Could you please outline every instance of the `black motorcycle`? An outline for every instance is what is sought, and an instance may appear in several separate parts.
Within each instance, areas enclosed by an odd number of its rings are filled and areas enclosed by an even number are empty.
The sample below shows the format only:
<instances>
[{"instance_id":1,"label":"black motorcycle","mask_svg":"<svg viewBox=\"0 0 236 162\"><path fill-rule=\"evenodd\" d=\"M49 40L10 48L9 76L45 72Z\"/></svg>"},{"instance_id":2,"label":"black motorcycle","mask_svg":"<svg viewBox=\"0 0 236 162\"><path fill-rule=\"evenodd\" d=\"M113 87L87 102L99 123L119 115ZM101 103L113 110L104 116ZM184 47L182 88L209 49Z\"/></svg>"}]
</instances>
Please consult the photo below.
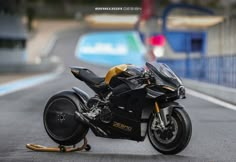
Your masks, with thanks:
<instances>
[{"instance_id":1,"label":"black motorcycle","mask_svg":"<svg viewBox=\"0 0 236 162\"><path fill-rule=\"evenodd\" d=\"M183 150L189 142L191 137L192 128L190 119L183 106L174 101L178 99L185 98L185 89L180 78L176 76L174 72L166 65L161 63L146 63L146 68L142 68L129 64L125 64L114 67L110 69L105 77L99 77L88 69L81 67L71 67L71 71L75 77L84 82L97 94L90 98L86 93L76 87L72 88L74 91L62 91L50 98L44 110L44 124L46 131L53 141L61 145L67 146L76 144L84 138L90 128L95 135L101 137L120 139L127 139L137 141L144 141L147 134L152 145L156 150L164 154L176 154Z\"/></svg>"}]
</instances>

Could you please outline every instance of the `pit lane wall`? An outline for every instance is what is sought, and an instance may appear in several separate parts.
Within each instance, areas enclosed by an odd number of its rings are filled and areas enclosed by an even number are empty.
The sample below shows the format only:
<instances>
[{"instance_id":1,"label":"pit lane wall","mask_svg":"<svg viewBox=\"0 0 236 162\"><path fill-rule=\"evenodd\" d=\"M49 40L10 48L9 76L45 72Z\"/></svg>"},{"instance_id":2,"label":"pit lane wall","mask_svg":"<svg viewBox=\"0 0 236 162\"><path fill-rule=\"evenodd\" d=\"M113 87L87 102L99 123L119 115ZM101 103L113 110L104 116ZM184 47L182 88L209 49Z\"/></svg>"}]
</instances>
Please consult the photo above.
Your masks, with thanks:
<instances>
[{"instance_id":1,"label":"pit lane wall","mask_svg":"<svg viewBox=\"0 0 236 162\"><path fill-rule=\"evenodd\" d=\"M181 78L185 78L184 80L185 86L192 89L228 102L236 105L236 49L235 42L236 34L234 26L236 25L236 16L232 16L220 23L207 29L208 38L206 54L202 57L196 53L191 54L190 59L190 64L189 68L190 74L187 74L186 58L186 54L172 54L176 57L169 57L160 59L157 61L165 63L171 67ZM168 50L165 52L168 53Z\"/></svg>"},{"instance_id":2,"label":"pit lane wall","mask_svg":"<svg viewBox=\"0 0 236 162\"><path fill-rule=\"evenodd\" d=\"M235 101L236 95L236 55L232 55L230 56L219 56L200 58L190 58L191 65L189 70L191 74L186 73L187 68L185 59L160 59L157 61L167 64L176 74L182 78L186 87L194 90L211 96L222 100L236 105L236 99Z\"/></svg>"},{"instance_id":3,"label":"pit lane wall","mask_svg":"<svg viewBox=\"0 0 236 162\"><path fill-rule=\"evenodd\" d=\"M214 97L232 104L236 105L236 89L217 85L215 84L211 84L199 81L188 79L183 79L183 82L186 87L193 90L206 94L210 96Z\"/></svg>"}]
</instances>

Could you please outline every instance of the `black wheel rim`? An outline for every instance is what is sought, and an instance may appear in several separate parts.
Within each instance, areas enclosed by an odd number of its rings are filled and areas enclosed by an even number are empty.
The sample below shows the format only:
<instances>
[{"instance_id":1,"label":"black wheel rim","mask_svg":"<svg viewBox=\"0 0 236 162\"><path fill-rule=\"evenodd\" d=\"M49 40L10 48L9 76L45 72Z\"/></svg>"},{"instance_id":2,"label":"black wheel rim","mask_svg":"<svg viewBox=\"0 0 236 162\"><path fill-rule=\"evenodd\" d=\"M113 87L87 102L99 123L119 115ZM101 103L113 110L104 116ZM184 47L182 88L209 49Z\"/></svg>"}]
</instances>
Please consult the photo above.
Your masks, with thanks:
<instances>
[{"instance_id":1,"label":"black wheel rim","mask_svg":"<svg viewBox=\"0 0 236 162\"><path fill-rule=\"evenodd\" d=\"M78 122L75 120L74 115L74 114L77 109L73 102L66 98L59 98L53 101L49 104L45 113L45 117L44 122L45 122L45 126L49 134L55 139L61 141L68 139L73 135L76 130L78 126Z\"/></svg>"},{"instance_id":2,"label":"black wheel rim","mask_svg":"<svg viewBox=\"0 0 236 162\"><path fill-rule=\"evenodd\" d=\"M174 141L177 135L178 129L178 125L176 120L172 117L171 123L169 125L166 130L158 130L156 131L152 130L152 133L155 139L161 143L164 144L168 144Z\"/></svg>"},{"instance_id":3,"label":"black wheel rim","mask_svg":"<svg viewBox=\"0 0 236 162\"><path fill-rule=\"evenodd\" d=\"M178 146L179 140L181 137L183 132L183 127L181 122L180 119L177 114L173 114L175 115L171 117L173 120L171 125L172 125L176 122L178 128L171 128L176 130L176 135L168 140L160 140L160 139L157 132L151 129L151 124L149 124L149 137L151 141L151 142L156 148L161 150L168 151L172 150Z\"/></svg>"}]
</instances>

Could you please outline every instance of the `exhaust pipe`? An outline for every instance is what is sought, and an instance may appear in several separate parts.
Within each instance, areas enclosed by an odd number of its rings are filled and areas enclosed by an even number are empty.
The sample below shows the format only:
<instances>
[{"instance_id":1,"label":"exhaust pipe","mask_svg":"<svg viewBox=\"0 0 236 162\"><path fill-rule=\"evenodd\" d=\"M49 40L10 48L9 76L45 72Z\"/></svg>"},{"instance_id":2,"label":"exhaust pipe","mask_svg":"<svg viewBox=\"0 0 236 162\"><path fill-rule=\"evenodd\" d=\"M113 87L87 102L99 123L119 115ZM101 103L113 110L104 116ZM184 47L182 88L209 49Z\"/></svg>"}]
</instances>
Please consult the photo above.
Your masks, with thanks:
<instances>
[{"instance_id":1,"label":"exhaust pipe","mask_svg":"<svg viewBox=\"0 0 236 162\"><path fill-rule=\"evenodd\" d=\"M75 114L75 118L84 124L89 125L90 125L90 123L88 119L82 114L80 112L76 111Z\"/></svg>"},{"instance_id":2,"label":"exhaust pipe","mask_svg":"<svg viewBox=\"0 0 236 162\"><path fill-rule=\"evenodd\" d=\"M84 124L88 125L93 131L94 129L96 133L94 134L97 134L101 136L107 136L107 133L101 129L102 128L97 127L90 122L89 123L89 119L88 119L82 114L80 112L76 111L75 114L75 118Z\"/></svg>"}]
</instances>

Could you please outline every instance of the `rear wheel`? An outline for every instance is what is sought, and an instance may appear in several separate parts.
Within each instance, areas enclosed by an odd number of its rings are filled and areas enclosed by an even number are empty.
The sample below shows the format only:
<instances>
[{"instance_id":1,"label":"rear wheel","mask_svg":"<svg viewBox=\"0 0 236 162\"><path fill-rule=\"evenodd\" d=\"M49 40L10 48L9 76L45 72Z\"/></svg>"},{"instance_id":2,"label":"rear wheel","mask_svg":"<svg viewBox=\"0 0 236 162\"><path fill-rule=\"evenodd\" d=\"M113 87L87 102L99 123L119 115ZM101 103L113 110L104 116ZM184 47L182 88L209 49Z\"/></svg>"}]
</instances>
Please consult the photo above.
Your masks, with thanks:
<instances>
[{"instance_id":1,"label":"rear wheel","mask_svg":"<svg viewBox=\"0 0 236 162\"><path fill-rule=\"evenodd\" d=\"M49 100L47 104L46 105L44 112L44 118L43 120L46 131L51 139L57 143L61 145L69 146L70 145L74 145L81 141L84 138L88 131L88 126L76 120L75 115L75 111L79 111L80 106L79 103L80 102L77 95L73 92L69 91L65 91L55 95L51 98Z\"/></svg>"},{"instance_id":2,"label":"rear wheel","mask_svg":"<svg viewBox=\"0 0 236 162\"><path fill-rule=\"evenodd\" d=\"M151 126L154 118L153 116L150 118L148 126L148 136L151 143L156 150L164 154L176 154L182 151L188 144L190 140L192 131L191 121L188 115L184 109L180 109L176 108L175 110L174 108L171 117L171 121L169 125L168 126L167 125L165 130L152 130Z\"/></svg>"}]
</instances>

